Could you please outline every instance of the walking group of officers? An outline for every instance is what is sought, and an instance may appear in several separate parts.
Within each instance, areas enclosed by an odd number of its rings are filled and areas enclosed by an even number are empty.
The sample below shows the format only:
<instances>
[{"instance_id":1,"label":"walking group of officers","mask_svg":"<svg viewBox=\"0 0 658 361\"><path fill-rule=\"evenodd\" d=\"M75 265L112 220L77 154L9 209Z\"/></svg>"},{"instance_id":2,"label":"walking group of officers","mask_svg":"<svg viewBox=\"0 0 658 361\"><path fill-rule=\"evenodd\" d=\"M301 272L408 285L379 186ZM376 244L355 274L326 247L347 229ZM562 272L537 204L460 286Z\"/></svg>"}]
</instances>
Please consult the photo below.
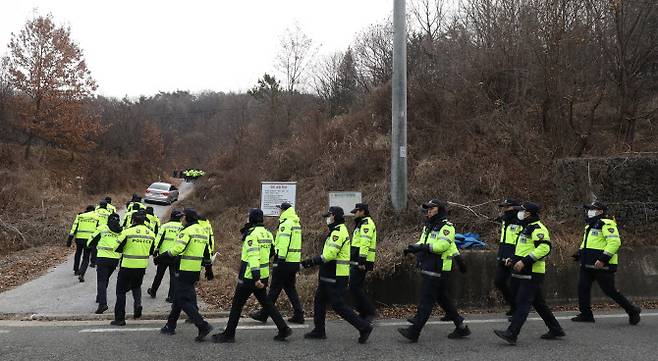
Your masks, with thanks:
<instances>
[{"instance_id":1,"label":"walking group of officers","mask_svg":"<svg viewBox=\"0 0 658 361\"><path fill-rule=\"evenodd\" d=\"M242 247L240 269L227 325L223 331L212 336L212 340L219 343L234 342L237 325L246 301L253 294L261 306L260 310L249 314L251 318L264 323L271 317L278 329L275 340L284 341L292 332L275 305L281 291L285 291L294 310L288 323L304 324L304 311L295 287L296 275L302 269L319 267L317 288L314 296L313 317L314 328L303 336L307 339L326 339L325 322L328 305L359 332L358 343L366 343L372 331L376 312L364 289L366 274L374 268L377 244L377 230L367 204L359 202L351 212L355 217L351 237L342 208L331 206L324 216L327 228L322 254L302 259L302 228L299 217L289 202L277 206L281 210L276 237L264 226L263 210L250 208L247 221L242 230ZM68 238L68 244L76 243L74 272L82 283L89 261L97 270L97 314L108 310L106 293L110 276L118 266L113 326L125 326L126 293L131 290L134 300L134 319L141 317L141 285L151 255L157 267L156 277L147 292L154 299L164 274L169 268L170 282L167 300L173 304L162 334L173 335L182 310L198 329L197 341L201 341L214 329L198 312L195 285L204 269L206 279L213 280L212 264L215 244L212 226L193 209L173 210L169 221L161 225L152 208L144 206L137 195L133 195L122 224L109 197L77 216ZM550 232L540 220L540 206L532 202L521 202L508 198L499 204L501 227L495 284L511 308L508 313L510 324L506 330L495 330L495 335L514 345L532 306L538 313L549 329L542 339L556 339L566 335L543 298L542 284L546 270L546 258L551 252ZM448 338L464 338L472 334L449 295L449 280L454 264L462 272L466 272L466 266L455 243L455 227L448 220L447 204L435 198L422 205L426 219L419 241L404 249L404 255L414 254L421 277L420 300L416 314L408 319L411 326L397 330L405 338L415 343L431 314L434 303L438 303L447 315L441 320L454 322L455 328ZM606 214L607 206L599 201L586 205L586 228L578 253L573 256L581 264L578 290L580 314L573 318L573 322L594 322L590 301L590 289L594 281L628 313L630 325L640 322L640 310L615 289L614 279L621 242L616 222ZM343 295L349 289L355 310L347 306Z\"/></svg>"}]
</instances>

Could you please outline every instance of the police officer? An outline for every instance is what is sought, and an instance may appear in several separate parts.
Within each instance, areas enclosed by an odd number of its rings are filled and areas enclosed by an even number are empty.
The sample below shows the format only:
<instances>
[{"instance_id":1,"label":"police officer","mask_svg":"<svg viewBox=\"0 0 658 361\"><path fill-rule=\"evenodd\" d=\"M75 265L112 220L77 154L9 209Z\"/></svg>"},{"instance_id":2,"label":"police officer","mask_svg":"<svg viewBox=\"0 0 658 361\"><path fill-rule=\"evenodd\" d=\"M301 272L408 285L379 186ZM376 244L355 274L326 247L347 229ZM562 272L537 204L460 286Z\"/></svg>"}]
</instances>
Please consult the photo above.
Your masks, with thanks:
<instances>
[{"instance_id":1,"label":"police officer","mask_svg":"<svg viewBox=\"0 0 658 361\"><path fill-rule=\"evenodd\" d=\"M158 234L159 232L159 228L161 223L159 218L158 217L154 215L154 208L150 206L145 208L147 209L145 211L146 215L146 220L145 224L149 227L154 234Z\"/></svg>"},{"instance_id":2,"label":"police officer","mask_svg":"<svg viewBox=\"0 0 658 361\"><path fill-rule=\"evenodd\" d=\"M131 200L126 204L127 212L130 212L142 209L146 208L145 207L143 203L141 203L141 199L142 200L140 196L136 194L133 194Z\"/></svg>"},{"instance_id":3,"label":"police officer","mask_svg":"<svg viewBox=\"0 0 658 361\"><path fill-rule=\"evenodd\" d=\"M512 268L512 291L515 296L516 309L512 317L511 322L507 330L494 330L495 334L510 344L516 344L517 338L532 306L543 320L549 330L546 334L542 335L541 339L554 339L565 336L563 329L547 305L542 292L542 285L545 273L545 259L551 251L550 233L540 220L540 206L532 202L525 202L519 207L514 207L518 211L517 216L523 228L516 245L514 257L505 261L507 265Z\"/></svg>"},{"instance_id":4,"label":"police officer","mask_svg":"<svg viewBox=\"0 0 658 361\"><path fill-rule=\"evenodd\" d=\"M217 343L231 343L235 341L235 333L242 310L248 298L253 294L266 312L272 318L278 329L278 333L273 340L282 341L292 334L292 329L288 327L275 305L267 297L266 290L269 273L269 263L270 251L273 240L272 234L264 227L263 213L261 209L250 209L248 217L248 222L241 230L243 238L241 261L241 265L238 276L238 281L232 303L228 322L223 332L213 335L212 340Z\"/></svg>"},{"instance_id":5,"label":"police officer","mask_svg":"<svg viewBox=\"0 0 658 361\"><path fill-rule=\"evenodd\" d=\"M211 256L216 251L214 232L212 225L208 219L205 214L198 214L199 218L198 222L204 229L208 235L208 237L209 235Z\"/></svg>"},{"instance_id":6,"label":"police officer","mask_svg":"<svg viewBox=\"0 0 658 361\"><path fill-rule=\"evenodd\" d=\"M365 292L364 287L367 272L373 270L374 265L377 241L377 233L376 226L369 212L368 204L364 203L357 203L351 212L355 217L355 227L351 241L350 269L349 288L355 304L355 308L361 317L371 323L375 318L375 308Z\"/></svg>"},{"instance_id":7,"label":"police officer","mask_svg":"<svg viewBox=\"0 0 658 361\"><path fill-rule=\"evenodd\" d=\"M510 306L510 310L505 315L512 316L515 310L514 294L512 292L510 286L511 270L505 263L507 259L513 258L515 251L517 239L523 227L519 224L520 222L517 217L517 211L513 208L521 205L518 200L511 198L506 198L497 206L501 209L501 214L499 219L501 223L500 238L496 261L496 268L494 280L494 285L501 293L505 302Z\"/></svg>"},{"instance_id":8,"label":"police officer","mask_svg":"<svg viewBox=\"0 0 658 361\"><path fill-rule=\"evenodd\" d=\"M634 326L640 322L640 308L634 305L615 288L615 275L618 265L618 253L621 243L619 231L615 220L606 214L607 207L604 203L596 201L584 206L586 213L586 224L584 236L579 251L574 257L581 263L578 289L580 314L571 319L575 322L595 322L590 305L590 295L592 283L596 281L604 293L622 307L629 314L629 323Z\"/></svg>"},{"instance_id":9,"label":"police officer","mask_svg":"<svg viewBox=\"0 0 658 361\"><path fill-rule=\"evenodd\" d=\"M448 282L447 278L452 267L452 259L456 252L456 246L454 242L455 232L454 225L447 220L447 207L446 203L437 199L433 199L421 206L426 212L426 222L418 242L407 247L405 254L411 253L416 254L417 262L421 275L421 299L415 316L411 319L413 323L407 328L399 328L398 332L411 342L417 342L423 328L431 314L434 303L438 302L446 313L446 317L454 323L456 327L454 331L447 336L451 338L463 338L468 336L472 333L447 295Z\"/></svg>"},{"instance_id":10,"label":"police officer","mask_svg":"<svg viewBox=\"0 0 658 361\"><path fill-rule=\"evenodd\" d=\"M282 289L285 291L290 301L293 308L293 316L288 319L288 322L300 324L304 324L304 312L295 286L296 280L296 275L300 268L302 241L302 230L299 218L291 204L287 202L276 206L282 211L279 217L279 224L274 246L275 251L272 274L272 280L269 291L268 296L269 301L275 304ZM249 315L254 319L261 322L266 322L268 316L264 309L262 309Z\"/></svg>"},{"instance_id":11,"label":"police officer","mask_svg":"<svg viewBox=\"0 0 658 361\"><path fill-rule=\"evenodd\" d=\"M99 202L97 209L96 207L96 212L98 216L99 222L99 227L106 225L108 221L108 217L114 212L109 208L107 201L104 199ZM94 268L96 265L97 251L94 246L91 250L91 254L89 267Z\"/></svg>"},{"instance_id":12,"label":"police officer","mask_svg":"<svg viewBox=\"0 0 658 361\"><path fill-rule=\"evenodd\" d=\"M74 258L74 266L73 264L74 275L80 275L81 257L85 251L87 242L95 231L99 223L98 218L93 205L86 206L86 211L76 216L67 240L67 247L71 246L73 239L75 239L76 247ZM79 281L84 283L84 277Z\"/></svg>"},{"instance_id":13,"label":"police officer","mask_svg":"<svg viewBox=\"0 0 658 361\"><path fill-rule=\"evenodd\" d=\"M343 296L348 284L350 255L349 235L344 218L344 210L340 207L332 206L323 216L328 227L328 232L321 255L302 261L302 267L307 268L319 265L318 284L314 298L314 329L303 336L308 339L326 339L325 328L326 308L329 303L334 311L359 331L358 343L366 343L373 329L372 324L359 316L351 309L346 306Z\"/></svg>"},{"instance_id":14,"label":"police officer","mask_svg":"<svg viewBox=\"0 0 658 361\"><path fill-rule=\"evenodd\" d=\"M198 215L194 209L185 209L182 219L183 228L178 234L177 240L171 248L159 255L156 259L158 263L162 259L176 258L178 262L174 276L176 287L175 298L166 325L161 329L161 333L171 335L175 334L176 325L182 310L186 313L198 329L198 334L195 339L199 343L214 329L200 314L198 310L195 286L200 277L200 270L205 267L206 271L206 278L210 280L214 278L210 262L210 244L209 239L202 226L198 224Z\"/></svg>"},{"instance_id":15,"label":"police officer","mask_svg":"<svg viewBox=\"0 0 658 361\"><path fill-rule=\"evenodd\" d=\"M107 289L110 277L118 265L121 254L113 251L118 247L119 243L118 239L122 231L118 214L114 213L108 217L107 224L98 228L88 243L88 247L97 250L97 266L96 270L97 274L97 292L96 301L99 305L95 313L100 314L104 313L108 308L107 303Z\"/></svg>"},{"instance_id":16,"label":"police officer","mask_svg":"<svg viewBox=\"0 0 658 361\"><path fill-rule=\"evenodd\" d=\"M141 296L141 286L155 237L152 231L144 225L146 217L144 210L141 210L134 213L132 217L132 227L123 230L120 235L118 240L119 244L115 251L123 254L120 268L117 276L116 297L116 302L114 312L114 319L110 324L117 326L126 326L125 315L126 292L132 291L134 302L134 319L140 318L142 313Z\"/></svg>"},{"instance_id":17,"label":"police officer","mask_svg":"<svg viewBox=\"0 0 658 361\"><path fill-rule=\"evenodd\" d=\"M179 233L183 228L181 221L183 214L180 210L172 210L170 217L170 221L161 226L156 237L153 254L156 259L159 254L163 254L173 247L177 239ZM175 271L174 263L167 259L161 259L157 265L156 274L152 283L151 287L147 289L147 293L153 298L156 298L156 295L166 270L169 269L169 287L166 302L172 303L174 299L175 277Z\"/></svg>"}]
</instances>

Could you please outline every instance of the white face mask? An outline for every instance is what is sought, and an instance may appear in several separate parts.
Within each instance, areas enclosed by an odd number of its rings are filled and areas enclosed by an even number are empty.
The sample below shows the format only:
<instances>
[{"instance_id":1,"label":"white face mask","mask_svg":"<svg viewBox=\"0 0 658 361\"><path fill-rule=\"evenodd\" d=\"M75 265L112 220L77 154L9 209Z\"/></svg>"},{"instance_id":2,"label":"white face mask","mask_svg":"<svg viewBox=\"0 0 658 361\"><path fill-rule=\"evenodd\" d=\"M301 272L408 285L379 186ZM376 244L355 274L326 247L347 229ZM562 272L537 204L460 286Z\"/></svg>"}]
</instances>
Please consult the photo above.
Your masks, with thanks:
<instances>
[{"instance_id":1,"label":"white face mask","mask_svg":"<svg viewBox=\"0 0 658 361\"><path fill-rule=\"evenodd\" d=\"M517 218L522 221L523 220L525 219L525 211L519 211L517 214Z\"/></svg>"},{"instance_id":2,"label":"white face mask","mask_svg":"<svg viewBox=\"0 0 658 361\"><path fill-rule=\"evenodd\" d=\"M593 218L597 216L598 214L597 210L588 210L587 213L587 217L589 218Z\"/></svg>"},{"instance_id":3,"label":"white face mask","mask_svg":"<svg viewBox=\"0 0 658 361\"><path fill-rule=\"evenodd\" d=\"M331 217L326 217L325 220L326 224L329 225L333 223L333 217L329 216Z\"/></svg>"}]
</instances>

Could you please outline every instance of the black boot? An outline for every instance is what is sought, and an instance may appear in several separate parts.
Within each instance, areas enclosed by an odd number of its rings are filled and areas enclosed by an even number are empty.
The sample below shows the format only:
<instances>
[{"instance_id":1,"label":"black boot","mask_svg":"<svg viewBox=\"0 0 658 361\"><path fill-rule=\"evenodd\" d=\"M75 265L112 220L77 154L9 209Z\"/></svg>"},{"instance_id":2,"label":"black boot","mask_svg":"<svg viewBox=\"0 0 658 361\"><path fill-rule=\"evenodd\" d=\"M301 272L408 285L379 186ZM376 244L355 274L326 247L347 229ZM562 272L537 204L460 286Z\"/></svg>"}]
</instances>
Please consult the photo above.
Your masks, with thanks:
<instances>
[{"instance_id":1,"label":"black boot","mask_svg":"<svg viewBox=\"0 0 658 361\"><path fill-rule=\"evenodd\" d=\"M173 335L176 333L175 330L176 329L171 328L168 324L166 325L160 329L160 333L162 334L169 335Z\"/></svg>"},{"instance_id":2,"label":"black boot","mask_svg":"<svg viewBox=\"0 0 658 361\"><path fill-rule=\"evenodd\" d=\"M457 339L464 338L470 335L471 333L470 329L467 326L462 327L464 328L456 327L454 331L448 335L448 338L453 339Z\"/></svg>"},{"instance_id":3,"label":"black boot","mask_svg":"<svg viewBox=\"0 0 658 361\"><path fill-rule=\"evenodd\" d=\"M204 325L199 329L197 337L195 339L196 342L202 342L207 335L213 330L213 327L209 324L206 321Z\"/></svg>"},{"instance_id":4,"label":"black boot","mask_svg":"<svg viewBox=\"0 0 658 361\"><path fill-rule=\"evenodd\" d=\"M591 315L585 315L581 313L571 319L571 321L575 322L594 323L595 321L594 317Z\"/></svg>"},{"instance_id":5,"label":"black boot","mask_svg":"<svg viewBox=\"0 0 658 361\"><path fill-rule=\"evenodd\" d=\"M397 331L404 337L411 342L414 343L418 341L419 335L410 328L398 328Z\"/></svg>"},{"instance_id":6,"label":"black boot","mask_svg":"<svg viewBox=\"0 0 658 361\"><path fill-rule=\"evenodd\" d=\"M110 322L110 325L117 326L126 326L126 324L125 320L114 320Z\"/></svg>"},{"instance_id":7,"label":"black boot","mask_svg":"<svg viewBox=\"0 0 658 361\"><path fill-rule=\"evenodd\" d=\"M634 311L630 313L629 314L629 324L632 325L636 325L640 322L641 318L640 316L641 310L639 307L635 307Z\"/></svg>"},{"instance_id":8,"label":"black boot","mask_svg":"<svg viewBox=\"0 0 658 361\"><path fill-rule=\"evenodd\" d=\"M367 324L369 325L364 329L360 331L360 335L358 341L361 345L362 344L366 343L370 335L373 330L373 326L371 324Z\"/></svg>"},{"instance_id":9,"label":"black boot","mask_svg":"<svg viewBox=\"0 0 658 361\"><path fill-rule=\"evenodd\" d=\"M106 305L99 305L96 311L95 310L95 314L103 314L107 309L108 311L108 306Z\"/></svg>"},{"instance_id":10,"label":"black boot","mask_svg":"<svg viewBox=\"0 0 658 361\"><path fill-rule=\"evenodd\" d=\"M274 338L275 341L285 341L285 339L293 333L292 329L290 327L286 327L284 330L280 330L276 336Z\"/></svg>"},{"instance_id":11,"label":"black boot","mask_svg":"<svg viewBox=\"0 0 658 361\"><path fill-rule=\"evenodd\" d=\"M79 276L78 278L80 283L81 283L85 282L84 275L79 275Z\"/></svg>"},{"instance_id":12,"label":"black boot","mask_svg":"<svg viewBox=\"0 0 658 361\"><path fill-rule=\"evenodd\" d=\"M566 336L565 332L561 329L557 330L550 330L545 334L541 335L540 338L543 339L550 340L555 339Z\"/></svg>"},{"instance_id":13,"label":"black boot","mask_svg":"<svg viewBox=\"0 0 658 361\"><path fill-rule=\"evenodd\" d=\"M147 294L152 298L156 298L156 290L155 292L152 288L148 288L147 290Z\"/></svg>"},{"instance_id":14,"label":"black boot","mask_svg":"<svg viewBox=\"0 0 658 361\"><path fill-rule=\"evenodd\" d=\"M511 345L516 345L517 340L516 336L515 336L510 333L506 331L498 330L494 330L494 333L499 337L507 342Z\"/></svg>"},{"instance_id":15,"label":"black boot","mask_svg":"<svg viewBox=\"0 0 658 361\"><path fill-rule=\"evenodd\" d=\"M304 337L306 339L326 339L326 334L324 330L320 330L314 329L313 330L305 334Z\"/></svg>"},{"instance_id":16,"label":"black boot","mask_svg":"<svg viewBox=\"0 0 658 361\"><path fill-rule=\"evenodd\" d=\"M212 342L217 343L233 343L236 341L235 340L234 336L227 336L224 332L213 335L211 338Z\"/></svg>"},{"instance_id":17,"label":"black boot","mask_svg":"<svg viewBox=\"0 0 658 361\"><path fill-rule=\"evenodd\" d=\"M250 318L251 318L262 323L266 323L268 318L268 314L267 316L262 310L260 311L258 311L250 313Z\"/></svg>"},{"instance_id":18,"label":"black boot","mask_svg":"<svg viewBox=\"0 0 658 361\"><path fill-rule=\"evenodd\" d=\"M139 306L134 309L133 319L139 319L142 315L143 306Z\"/></svg>"},{"instance_id":19,"label":"black boot","mask_svg":"<svg viewBox=\"0 0 658 361\"><path fill-rule=\"evenodd\" d=\"M288 322L296 324L304 324L305 322L305 320L303 314L296 314L294 315L288 319Z\"/></svg>"}]
</instances>

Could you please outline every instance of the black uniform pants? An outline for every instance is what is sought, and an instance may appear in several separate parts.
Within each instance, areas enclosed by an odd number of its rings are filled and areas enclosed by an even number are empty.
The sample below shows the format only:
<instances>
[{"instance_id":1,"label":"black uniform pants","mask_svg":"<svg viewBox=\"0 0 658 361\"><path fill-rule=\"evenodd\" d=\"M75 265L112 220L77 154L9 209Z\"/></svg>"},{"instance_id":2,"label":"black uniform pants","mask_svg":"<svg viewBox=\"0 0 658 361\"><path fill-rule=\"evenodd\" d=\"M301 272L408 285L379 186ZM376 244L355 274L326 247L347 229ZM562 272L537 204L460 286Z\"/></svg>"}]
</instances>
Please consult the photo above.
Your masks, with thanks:
<instances>
[{"instance_id":1,"label":"black uniform pants","mask_svg":"<svg viewBox=\"0 0 658 361\"><path fill-rule=\"evenodd\" d=\"M270 287L267 296L268 300L275 305L278 298L282 290L285 292L293 308L294 316L303 316L304 313L296 287L296 277L298 266L295 264L280 264L273 268ZM260 309L263 314L267 315L266 310Z\"/></svg>"},{"instance_id":2,"label":"black uniform pants","mask_svg":"<svg viewBox=\"0 0 658 361\"><path fill-rule=\"evenodd\" d=\"M233 337L239 321L239 319L245 304L249 297L253 294L262 307L272 319L280 332L286 329L287 325L276 307L268 298L266 292L266 287L259 289L255 287L255 282L252 280L248 280L239 280L234 293L229 318L224 333L226 336ZM261 283L267 284L267 279L261 279Z\"/></svg>"},{"instance_id":3,"label":"black uniform pants","mask_svg":"<svg viewBox=\"0 0 658 361\"><path fill-rule=\"evenodd\" d=\"M97 257L97 249L98 248L95 247L91 248L90 261L90 265L91 263L92 267L96 265Z\"/></svg>"},{"instance_id":4,"label":"black uniform pants","mask_svg":"<svg viewBox=\"0 0 658 361\"><path fill-rule=\"evenodd\" d=\"M157 292L161 284L161 282L167 269L169 269L169 281L168 298L172 300L174 299L174 288L175 269L173 265L166 264L160 263L157 267L153 282L150 288L153 292Z\"/></svg>"},{"instance_id":5,"label":"black uniform pants","mask_svg":"<svg viewBox=\"0 0 658 361\"><path fill-rule=\"evenodd\" d=\"M86 271L89 265L90 257L92 253L92 248L89 248L85 247L84 249L83 247L83 252L82 261L79 267L79 274L83 276L86 274Z\"/></svg>"},{"instance_id":6,"label":"black uniform pants","mask_svg":"<svg viewBox=\"0 0 658 361\"><path fill-rule=\"evenodd\" d=\"M347 287L347 277L337 278L335 283L320 280L314 296L314 322L315 330L325 332L325 325L327 304L329 304L334 311L359 331L366 329L370 325L367 321L361 318L351 309L345 304L343 295Z\"/></svg>"},{"instance_id":7,"label":"black uniform pants","mask_svg":"<svg viewBox=\"0 0 658 361\"><path fill-rule=\"evenodd\" d=\"M202 329L207 328L208 324L201 315L198 310L197 299L195 285L199 278L199 272L181 271L173 272L175 287L176 291L174 295L174 299L170 313L168 317L167 324L170 329L175 329L178 320L183 310L193 322L197 328ZM173 266L170 267L170 271L173 267Z\"/></svg>"},{"instance_id":8,"label":"black uniform pants","mask_svg":"<svg viewBox=\"0 0 658 361\"><path fill-rule=\"evenodd\" d=\"M409 328L417 335L419 335L430 316L435 303L438 303L445 312L447 317L457 326L463 323L463 319L459 314L454 304L448 295L449 285L449 278L447 273L443 273L438 277L422 274L421 283L421 289L420 300L416 314L414 317L415 323Z\"/></svg>"},{"instance_id":9,"label":"black uniform pants","mask_svg":"<svg viewBox=\"0 0 658 361\"><path fill-rule=\"evenodd\" d=\"M512 292L510 282L511 284L511 269L502 264L498 262L496 269L494 281L494 285L501 293L505 302L511 307L512 313L515 309L515 296Z\"/></svg>"},{"instance_id":10,"label":"black uniform pants","mask_svg":"<svg viewBox=\"0 0 658 361\"><path fill-rule=\"evenodd\" d=\"M599 285L604 294L613 299L618 304L628 313L636 312L636 307L624 296L615 288L615 273L603 270L599 270L581 269L580 272L578 288L579 306L580 312L585 316L592 316L591 303L591 290L592 284L595 280Z\"/></svg>"},{"instance_id":11,"label":"black uniform pants","mask_svg":"<svg viewBox=\"0 0 658 361\"><path fill-rule=\"evenodd\" d=\"M96 270L97 274L97 300L100 305L107 306L107 289L109 284L109 280L118 265L119 259L113 259L99 258Z\"/></svg>"},{"instance_id":12,"label":"black uniform pants","mask_svg":"<svg viewBox=\"0 0 658 361\"><path fill-rule=\"evenodd\" d=\"M526 279L512 278L512 291L516 296L515 300L516 304L516 309L512 317L512 320L507 330L515 337L520 333L521 329L527 318L530 311L531 305L535 309L550 331L559 331L563 329L546 303L543 295L542 286L543 280L533 275L531 279Z\"/></svg>"},{"instance_id":13,"label":"black uniform pants","mask_svg":"<svg viewBox=\"0 0 658 361\"><path fill-rule=\"evenodd\" d=\"M145 273L145 269L138 268L140 269L122 268L119 269L117 278L116 295L116 301L114 313L115 313L115 320L121 321L125 319L126 292L132 291L134 303L134 310L141 306L141 287L143 279Z\"/></svg>"},{"instance_id":14,"label":"black uniform pants","mask_svg":"<svg viewBox=\"0 0 658 361\"><path fill-rule=\"evenodd\" d=\"M367 295L364 288L367 270L361 270L356 266L352 265L350 269L349 288L354 304L355 308L361 317L374 317L376 312L374 307Z\"/></svg>"},{"instance_id":15,"label":"black uniform pants","mask_svg":"<svg viewBox=\"0 0 658 361\"><path fill-rule=\"evenodd\" d=\"M76 248L74 256L74 262L73 269L75 273L79 273L80 265L81 261L81 257L86 246L86 240L82 239L77 239L76 237L75 242Z\"/></svg>"}]
</instances>

